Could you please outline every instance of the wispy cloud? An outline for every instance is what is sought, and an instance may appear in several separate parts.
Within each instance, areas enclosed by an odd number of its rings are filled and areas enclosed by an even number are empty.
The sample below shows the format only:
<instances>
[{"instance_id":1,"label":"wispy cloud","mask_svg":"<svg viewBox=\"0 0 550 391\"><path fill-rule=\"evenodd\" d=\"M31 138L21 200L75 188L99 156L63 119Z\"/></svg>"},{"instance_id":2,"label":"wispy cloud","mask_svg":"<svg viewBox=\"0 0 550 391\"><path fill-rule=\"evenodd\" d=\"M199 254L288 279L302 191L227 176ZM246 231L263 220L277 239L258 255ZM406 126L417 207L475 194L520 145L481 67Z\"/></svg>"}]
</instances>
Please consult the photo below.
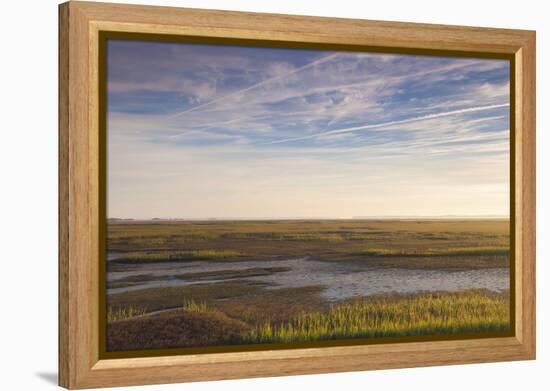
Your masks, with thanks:
<instances>
[{"instance_id":1,"label":"wispy cloud","mask_svg":"<svg viewBox=\"0 0 550 391\"><path fill-rule=\"evenodd\" d=\"M509 107L509 103L504 104L483 106L477 107L473 107L457 110L432 114L395 121L391 121L382 123L358 126L338 129L322 132L301 137L278 140L265 143L266 144L275 144L307 139L352 132L392 127L392 126L422 121L455 115L475 112L489 110L506 107ZM476 121L483 121L482 117ZM492 119L495 117L489 117Z\"/></svg>"},{"instance_id":2,"label":"wispy cloud","mask_svg":"<svg viewBox=\"0 0 550 391\"><path fill-rule=\"evenodd\" d=\"M255 89L285 78L316 66L337 57L340 53L334 53L311 62L307 64L289 71L280 75L273 77L239 90L201 104L197 105L168 117L170 119L176 118L184 115L190 112L204 108L245 93Z\"/></svg>"}]
</instances>

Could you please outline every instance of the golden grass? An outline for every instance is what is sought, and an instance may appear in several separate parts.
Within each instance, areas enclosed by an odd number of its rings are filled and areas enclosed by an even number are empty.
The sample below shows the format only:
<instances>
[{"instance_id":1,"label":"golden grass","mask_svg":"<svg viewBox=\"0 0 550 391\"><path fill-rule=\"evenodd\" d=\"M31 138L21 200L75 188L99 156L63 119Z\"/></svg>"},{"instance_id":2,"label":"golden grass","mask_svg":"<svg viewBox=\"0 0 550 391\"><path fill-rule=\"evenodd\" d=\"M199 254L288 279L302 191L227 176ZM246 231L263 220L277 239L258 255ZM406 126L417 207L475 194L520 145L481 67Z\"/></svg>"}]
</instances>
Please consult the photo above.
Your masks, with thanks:
<instances>
[{"instance_id":1,"label":"golden grass","mask_svg":"<svg viewBox=\"0 0 550 391\"><path fill-rule=\"evenodd\" d=\"M138 316L144 315L146 312L146 310L138 307L129 306L127 307L119 307L115 308L109 307L107 311L107 322L113 322L119 320L131 318Z\"/></svg>"},{"instance_id":2,"label":"golden grass","mask_svg":"<svg viewBox=\"0 0 550 391\"><path fill-rule=\"evenodd\" d=\"M238 257L241 252L230 250L190 250L188 251L166 251L144 252L133 252L125 254L123 257L111 261L117 263L147 262L161 262L184 261L207 260L217 260Z\"/></svg>"},{"instance_id":3,"label":"golden grass","mask_svg":"<svg viewBox=\"0 0 550 391\"><path fill-rule=\"evenodd\" d=\"M492 295L475 291L474 292L446 293L428 293L411 296L383 297L357 300L346 303L334 305L326 312L304 313L288 321L277 324L266 322L258 326L242 338L245 343L281 343L315 341L331 339L360 337L365 338L430 335L498 331L508 330L510 326L508 295Z\"/></svg>"},{"instance_id":4,"label":"golden grass","mask_svg":"<svg viewBox=\"0 0 550 391\"><path fill-rule=\"evenodd\" d=\"M206 303L207 302L198 302L192 299L188 300L185 300L183 305L183 309L186 311L196 313L205 313L209 311L209 309Z\"/></svg>"},{"instance_id":5,"label":"golden grass","mask_svg":"<svg viewBox=\"0 0 550 391\"><path fill-rule=\"evenodd\" d=\"M371 256L406 256L410 257L433 256L473 256L496 255L507 255L509 252L509 248L505 247L487 246L482 247L465 247L435 248L374 248L361 251L360 254Z\"/></svg>"}]
</instances>

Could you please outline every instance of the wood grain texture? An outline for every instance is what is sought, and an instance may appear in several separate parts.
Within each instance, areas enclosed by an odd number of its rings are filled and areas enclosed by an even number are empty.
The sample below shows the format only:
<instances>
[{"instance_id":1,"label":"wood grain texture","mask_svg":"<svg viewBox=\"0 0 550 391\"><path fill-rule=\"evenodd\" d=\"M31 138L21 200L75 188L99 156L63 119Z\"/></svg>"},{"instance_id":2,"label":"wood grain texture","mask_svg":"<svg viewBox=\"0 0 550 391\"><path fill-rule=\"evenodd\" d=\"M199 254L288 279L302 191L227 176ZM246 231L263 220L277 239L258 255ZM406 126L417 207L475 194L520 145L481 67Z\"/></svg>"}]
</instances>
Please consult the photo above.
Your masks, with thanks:
<instances>
[{"instance_id":1,"label":"wood grain texture","mask_svg":"<svg viewBox=\"0 0 550 391\"><path fill-rule=\"evenodd\" d=\"M517 335L522 338L522 342L531 357L535 359L536 349L536 330L535 307L536 280L535 276L536 266L536 161L536 100L536 64L535 60L536 40L534 32L519 52L518 56L521 56L521 90L517 90L521 103L521 111L519 119L521 128L521 160L516 162L522 169L522 181L516 184L516 193L521 192L521 205L519 209L520 214L517 218L522 221L521 244L522 251L519 257L522 269L521 281L517 281L522 294L521 301L518 306L522 309L522 317L518 323L522 325L522 332Z\"/></svg>"},{"instance_id":2,"label":"wood grain texture","mask_svg":"<svg viewBox=\"0 0 550 391\"><path fill-rule=\"evenodd\" d=\"M58 112L59 118L59 173L58 177L59 183L59 217L58 221L59 229L59 295L60 299L58 304L59 320L59 384L69 384L68 376L70 372L69 361L70 353L68 348L69 344L69 316L68 299L69 293L68 289L69 231L69 223L68 219L69 213L69 185L68 181L69 175L68 162L69 140L69 109L68 105L69 99L68 88L69 84L68 69L69 60L68 39L68 6L59 7L59 108Z\"/></svg>"},{"instance_id":3,"label":"wood grain texture","mask_svg":"<svg viewBox=\"0 0 550 391\"><path fill-rule=\"evenodd\" d=\"M59 295L59 383L66 388L82 388L300 374L529 359L535 358L535 32L527 31L295 16L79 2L60 4L59 81ZM483 54L504 54L515 58L515 127L516 307L516 336L507 338L405 343L302 349L105 360L99 360L98 299L99 156L98 31L117 31L327 44L360 45L366 48L384 47L398 51L407 49L461 51Z\"/></svg>"}]
</instances>

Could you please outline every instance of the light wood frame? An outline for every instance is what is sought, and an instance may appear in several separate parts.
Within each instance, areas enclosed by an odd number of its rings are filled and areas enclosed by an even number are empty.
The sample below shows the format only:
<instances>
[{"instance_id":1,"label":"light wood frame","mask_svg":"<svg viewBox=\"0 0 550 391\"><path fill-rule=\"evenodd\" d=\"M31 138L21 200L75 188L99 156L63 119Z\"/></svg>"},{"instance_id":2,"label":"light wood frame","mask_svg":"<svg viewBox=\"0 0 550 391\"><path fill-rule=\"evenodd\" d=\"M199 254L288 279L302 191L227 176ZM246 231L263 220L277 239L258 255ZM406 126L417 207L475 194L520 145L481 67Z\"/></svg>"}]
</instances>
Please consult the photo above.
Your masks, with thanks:
<instances>
[{"instance_id":1,"label":"light wood frame","mask_svg":"<svg viewBox=\"0 0 550 391\"><path fill-rule=\"evenodd\" d=\"M318 373L530 359L535 359L535 33L530 31L280 15L83 2L70 2L59 5L59 326L59 385L72 389L83 388ZM509 54L514 61L512 79L514 108L511 118L515 129L513 142L515 214L515 336L511 337L280 350L137 358L99 359L99 270L99 174L101 166L99 148L98 43L99 31L129 32L327 44L355 45L426 51L440 50L486 54Z\"/></svg>"}]
</instances>

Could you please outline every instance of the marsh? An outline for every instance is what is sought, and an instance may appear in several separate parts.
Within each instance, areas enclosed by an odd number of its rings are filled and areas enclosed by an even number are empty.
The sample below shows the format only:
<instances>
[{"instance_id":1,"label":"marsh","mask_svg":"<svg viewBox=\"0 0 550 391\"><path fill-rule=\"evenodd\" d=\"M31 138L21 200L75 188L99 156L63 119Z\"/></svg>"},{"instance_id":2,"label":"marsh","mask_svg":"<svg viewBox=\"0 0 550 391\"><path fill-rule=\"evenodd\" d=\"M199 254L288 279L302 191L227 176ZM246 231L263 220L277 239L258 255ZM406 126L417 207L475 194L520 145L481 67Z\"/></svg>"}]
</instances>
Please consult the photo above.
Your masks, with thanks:
<instances>
[{"instance_id":1,"label":"marsh","mask_svg":"<svg viewBox=\"0 0 550 391\"><path fill-rule=\"evenodd\" d=\"M107 337L108 350L113 351L155 348L211 346L229 344L288 342L329 339L495 332L509 330L509 221L504 219L480 220L385 220L343 219L337 220L199 221L110 221L108 226L107 293L108 316ZM414 308L422 309L421 314L413 316Z\"/></svg>"}]
</instances>

